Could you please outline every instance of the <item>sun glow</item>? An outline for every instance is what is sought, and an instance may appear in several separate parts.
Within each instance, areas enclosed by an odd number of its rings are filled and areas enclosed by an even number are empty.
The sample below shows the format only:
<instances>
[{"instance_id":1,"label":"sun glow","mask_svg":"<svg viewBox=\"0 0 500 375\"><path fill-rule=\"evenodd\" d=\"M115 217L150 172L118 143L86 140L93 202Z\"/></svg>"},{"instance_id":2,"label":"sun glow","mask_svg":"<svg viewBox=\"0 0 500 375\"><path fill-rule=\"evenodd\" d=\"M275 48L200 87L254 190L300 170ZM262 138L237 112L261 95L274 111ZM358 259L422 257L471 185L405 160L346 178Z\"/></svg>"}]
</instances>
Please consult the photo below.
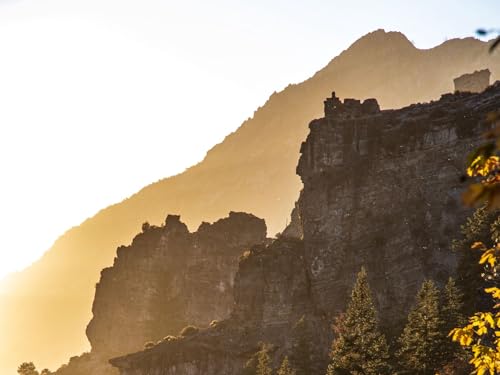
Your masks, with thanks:
<instances>
[{"instance_id":1,"label":"sun glow","mask_svg":"<svg viewBox=\"0 0 500 375\"><path fill-rule=\"evenodd\" d=\"M444 37L470 35L477 26L494 24L493 1L482 10L466 11L450 1L421 3L413 9L391 0L382 4L326 2L319 0L306 3L291 1L256 1L248 4L229 1L203 2L179 2L152 0L139 3L131 1L0 0L0 153L2 180L0 199L3 248L0 252L0 278L10 271L19 270L38 258L61 233L110 204L121 200L149 183L179 172L201 159L207 150L232 131L275 91L306 78L361 35L380 27L405 32L420 47L429 47L443 41ZM437 27L424 31L419 20L424 16ZM429 14L428 7L441 8ZM449 16L441 20L445 8Z\"/></svg>"}]
</instances>

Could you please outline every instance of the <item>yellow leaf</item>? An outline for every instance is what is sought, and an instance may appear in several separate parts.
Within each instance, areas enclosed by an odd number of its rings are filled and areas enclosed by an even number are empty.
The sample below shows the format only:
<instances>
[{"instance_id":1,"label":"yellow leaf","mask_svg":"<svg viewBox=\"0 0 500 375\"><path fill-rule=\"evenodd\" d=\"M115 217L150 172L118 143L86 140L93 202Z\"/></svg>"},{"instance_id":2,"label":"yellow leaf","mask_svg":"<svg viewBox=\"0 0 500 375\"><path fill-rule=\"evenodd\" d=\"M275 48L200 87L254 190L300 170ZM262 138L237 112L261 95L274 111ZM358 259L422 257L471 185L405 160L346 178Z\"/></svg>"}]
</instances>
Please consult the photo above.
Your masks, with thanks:
<instances>
[{"instance_id":1,"label":"yellow leaf","mask_svg":"<svg viewBox=\"0 0 500 375\"><path fill-rule=\"evenodd\" d=\"M484 317L486 321L487 322L489 323L491 328L495 328L495 322L491 314L490 313L486 313Z\"/></svg>"},{"instance_id":2,"label":"yellow leaf","mask_svg":"<svg viewBox=\"0 0 500 375\"><path fill-rule=\"evenodd\" d=\"M494 249L489 249L483 253L480 259L479 264L483 264L487 262L492 266L490 267L494 267L496 262L495 251Z\"/></svg>"},{"instance_id":3,"label":"yellow leaf","mask_svg":"<svg viewBox=\"0 0 500 375\"><path fill-rule=\"evenodd\" d=\"M485 247L484 243L480 242L474 242L471 246L472 249L486 250L486 245Z\"/></svg>"},{"instance_id":4,"label":"yellow leaf","mask_svg":"<svg viewBox=\"0 0 500 375\"><path fill-rule=\"evenodd\" d=\"M496 287L489 287L491 288L486 288L485 291L486 293L491 294L494 299L500 299L500 288Z\"/></svg>"}]
</instances>

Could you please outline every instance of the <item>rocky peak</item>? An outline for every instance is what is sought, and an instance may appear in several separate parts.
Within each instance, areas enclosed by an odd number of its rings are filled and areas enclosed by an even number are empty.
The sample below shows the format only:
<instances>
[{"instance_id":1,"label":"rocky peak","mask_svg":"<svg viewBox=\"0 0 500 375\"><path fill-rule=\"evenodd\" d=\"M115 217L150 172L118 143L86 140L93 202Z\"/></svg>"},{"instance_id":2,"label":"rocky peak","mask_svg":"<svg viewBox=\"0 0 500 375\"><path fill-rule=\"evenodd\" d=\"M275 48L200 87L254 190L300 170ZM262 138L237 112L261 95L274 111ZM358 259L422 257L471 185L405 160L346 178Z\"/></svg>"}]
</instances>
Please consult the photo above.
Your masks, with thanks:
<instances>
[{"instance_id":1,"label":"rocky peak","mask_svg":"<svg viewBox=\"0 0 500 375\"><path fill-rule=\"evenodd\" d=\"M359 39L353 44L351 48L355 47L364 49L368 48L372 49L375 48L379 48L384 45L389 46L389 48L397 50L404 49L416 49L412 43L403 33L395 31L386 31L383 29L378 29L374 31L369 33L368 33Z\"/></svg>"},{"instance_id":2,"label":"rocky peak","mask_svg":"<svg viewBox=\"0 0 500 375\"><path fill-rule=\"evenodd\" d=\"M143 231L135 237L130 246L122 246L118 248L113 267L106 268L101 273L101 279L97 285L93 307L93 318L87 328L87 335L93 351L88 355L73 359L69 366L58 371L58 375L77 374L85 368L93 368L92 373L101 375L113 372L106 361L113 356L143 349L146 342L156 342L169 335L177 335L182 328L190 324L206 328L212 320L220 320L229 317L234 302L233 295L234 278L240 256L253 245L263 243L266 238L266 226L264 221L250 214L231 212L229 216L211 224L203 223L197 232L190 233L178 215L168 215L163 227L143 225Z\"/></svg>"},{"instance_id":3,"label":"rocky peak","mask_svg":"<svg viewBox=\"0 0 500 375\"><path fill-rule=\"evenodd\" d=\"M336 116L334 117L350 118L371 115L380 112L380 108L376 99L372 98L364 100L361 104L361 100L346 98L343 102L336 96L335 92L332 92L332 96L324 101L324 113L325 117Z\"/></svg>"},{"instance_id":4,"label":"rocky peak","mask_svg":"<svg viewBox=\"0 0 500 375\"><path fill-rule=\"evenodd\" d=\"M478 93L484 91L490 84L490 79L491 73L489 69L481 69L483 70L475 71L472 73L464 74L454 79L455 91L464 92L469 92Z\"/></svg>"},{"instance_id":5,"label":"rocky peak","mask_svg":"<svg viewBox=\"0 0 500 375\"><path fill-rule=\"evenodd\" d=\"M166 231L170 233L175 232L188 233L189 231L187 225L180 221L180 215L167 215L165 222L165 226L164 227Z\"/></svg>"}]
</instances>

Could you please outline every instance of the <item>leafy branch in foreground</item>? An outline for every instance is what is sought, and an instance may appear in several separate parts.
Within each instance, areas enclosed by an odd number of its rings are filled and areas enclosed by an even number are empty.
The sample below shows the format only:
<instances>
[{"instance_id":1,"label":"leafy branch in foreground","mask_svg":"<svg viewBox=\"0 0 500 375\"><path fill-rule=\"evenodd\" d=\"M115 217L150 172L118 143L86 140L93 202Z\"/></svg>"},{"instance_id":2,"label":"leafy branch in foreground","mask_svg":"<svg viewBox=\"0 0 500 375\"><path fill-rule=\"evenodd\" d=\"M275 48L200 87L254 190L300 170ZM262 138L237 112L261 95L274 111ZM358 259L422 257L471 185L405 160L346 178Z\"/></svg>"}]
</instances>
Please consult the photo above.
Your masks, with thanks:
<instances>
[{"instance_id":1,"label":"leafy branch in foreground","mask_svg":"<svg viewBox=\"0 0 500 375\"><path fill-rule=\"evenodd\" d=\"M500 34L500 30L498 29L478 29L477 31L476 29L476 34L480 36L486 36L490 34ZM492 53L500 44L500 35L498 35L493 41L489 48L489 52Z\"/></svg>"}]
</instances>

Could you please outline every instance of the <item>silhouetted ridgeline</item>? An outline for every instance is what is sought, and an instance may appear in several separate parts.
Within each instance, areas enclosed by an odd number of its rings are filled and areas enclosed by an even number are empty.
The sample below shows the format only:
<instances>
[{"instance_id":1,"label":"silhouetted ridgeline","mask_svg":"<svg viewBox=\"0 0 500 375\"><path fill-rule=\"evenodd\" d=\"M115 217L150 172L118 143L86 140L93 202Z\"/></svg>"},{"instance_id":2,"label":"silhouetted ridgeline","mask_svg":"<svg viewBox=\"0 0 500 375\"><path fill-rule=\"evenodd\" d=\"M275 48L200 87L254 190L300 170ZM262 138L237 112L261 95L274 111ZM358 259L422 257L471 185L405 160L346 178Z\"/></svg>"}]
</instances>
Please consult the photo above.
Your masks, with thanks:
<instances>
[{"instance_id":1,"label":"silhouetted ridgeline","mask_svg":"<svg viewBox=\"0 0 500 375\"><path fill-rule=\"evenodd\" d=\"M60 369L57 375L113 374L112 369L108 362L111 357L143 349L145 344L150 341L156 342L169 335L176 335L189 324L206 327L214 320L221 320L229 317L233 303L233 284L239 258L253 245L264 243L266 236L266 226L263 220L248 214L231 212L228 217L211 224L203 223L196 232L190 233L185 224L181 222L179 216L169 215L161 227L144 225L143 232L137 235L130 246L118 248L113 267L104 269L97 287L93 307L93 318L87 328L87 335L92 347L91 353L72 359L68 366Z\"/></svg>"},{"instance_id":2,"label":"silhouetted ridgeline","mask_svg":"<svg viewBox=\"0 0 500 375\"><path fill-rule=\"evenodd\" d=\"M0 342L0 373L12 374L19 363L27 359L35 361L40 367L56 367L70 356L89 349L83 332L91 316L91 305L100 270L112 264L115 249L133 237L142 223L147 220L153 224L162 223L165 212L179 213L190 228L196 228L202 220L214 221L231 210L250 212L266 219L271 234L282 229L302 186L295 172L301 143L308 134L307 125L311 119L321 117L323 100L335 88L339 97L377 98L381 108L393 108L437 98L443 93L453 91L453 79L463 74L486 68L490 69L493 79L499 78L500 58L496 55L488 55L486 44L475 39L450 40L437 47L427 50L418 50L401 33L388 33L380 30L364 36L309 79L275 94L232 134L210 151L202 162L183 173L148 186L129 199L105 209L92 218L65 233L44 256L41 260L23 272L13 275L0 286L7 293L1 296L0 330L3 338Z\"/></svg>"}]
</instances>

